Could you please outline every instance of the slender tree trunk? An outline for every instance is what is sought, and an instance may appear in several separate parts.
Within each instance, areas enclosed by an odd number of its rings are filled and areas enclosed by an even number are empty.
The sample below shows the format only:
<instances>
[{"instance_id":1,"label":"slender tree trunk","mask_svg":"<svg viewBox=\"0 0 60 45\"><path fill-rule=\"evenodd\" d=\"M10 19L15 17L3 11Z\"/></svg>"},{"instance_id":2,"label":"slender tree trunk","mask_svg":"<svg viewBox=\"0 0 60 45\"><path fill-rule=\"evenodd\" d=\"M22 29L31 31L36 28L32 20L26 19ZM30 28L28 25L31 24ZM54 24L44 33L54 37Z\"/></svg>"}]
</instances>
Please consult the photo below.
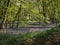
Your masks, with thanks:
<instances>
[{"instance_id":1,"label":"slender tree trunk","mask_svg":"<svg viewBox=\"0 0 60 45\"><path fill-rule=\"evenodd\" d=\"M58 0L57 1L56 6L57 10L56 8L57 12L57 16L59 15L58 11L59 13L58 4ZM58 22L57 23L57 18L56 20L56 26ZM56 17L58 18L60 17Z\"/></svg>"},{"instance_id":2,"label":"slender tree trunk","mask_svg":"<svg viewBox=\"0 0 60 45\"><path fill-rule=\"evenodd\" d=\"M5 24L7 16L7 12L6 14L7 10L7 7L5 10L3 8L3 12L2 16L3 14L2 21L0 26L0 30L1 29L5 28ZM6 5L8 8L10 0L8 0L8 1L3 4L7 3L7 5Z\"/></svg>"},{"instance_id":3,"label":"slender tree trunk","mask_svg":"<svg viewBox=\"0 0 60 45\"><path fill-rule=\"evenodd\" d=\"M43 12L44 20L44 24L46 21L46 13L45 4L44 0L42 0Z\"/></svg>"},{"instance_id":4,"label":"slender tree trunk","mask_svg":"<svg viewBox=\"0 0 60 45\"><path fill-rule=\"evenodd\" d=\"M19 21L19 14L21 11L21 5L20 3L20 7L17 12L14 20L13 23L12 28L14 25L15 21L17 21L17 27L18 29ZM18 20L15 19L18 18Z\"/></svg>"}]
</instances>

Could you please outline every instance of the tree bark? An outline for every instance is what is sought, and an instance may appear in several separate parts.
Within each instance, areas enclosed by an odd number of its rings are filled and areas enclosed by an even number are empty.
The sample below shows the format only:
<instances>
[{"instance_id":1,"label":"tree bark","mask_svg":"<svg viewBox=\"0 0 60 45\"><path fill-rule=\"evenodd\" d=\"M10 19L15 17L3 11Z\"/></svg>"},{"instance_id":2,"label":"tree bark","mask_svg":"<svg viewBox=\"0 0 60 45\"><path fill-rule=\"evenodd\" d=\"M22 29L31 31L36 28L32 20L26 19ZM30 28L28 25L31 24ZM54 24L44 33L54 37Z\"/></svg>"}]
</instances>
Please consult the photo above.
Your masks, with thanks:
<instances>
[{"instance_id":1,"label":"tree bark","mask_svg":"<svg viewBox=\"0 0 60 45\"><path fill-rule=\"evenodd\" d=\"M13 23L12 27L13 27L17 17L18 19L17 27L18 29L19 21L19 14L21 11L21 5L20 3L20 7L17 12L15 18L14 16L15 20L14 18Z\"/></svg>"},{"instance_id":2,"label":"tree bark","mask_svg":"<svg viewBox=\"0 0 60 45\"><path fill-rule=\"evenodd\" d=\"M2 15L2 21L0 25L0 29L1 29L5 28L5 24L7 16L7 8L4 10L3 8L3 15L2 13L3 17ZM7 6L8 8L10 1L10 0L8 0L7 3L6 7ZM5 6L6 1L4 4Z\"/></svg>"}]
</instances>

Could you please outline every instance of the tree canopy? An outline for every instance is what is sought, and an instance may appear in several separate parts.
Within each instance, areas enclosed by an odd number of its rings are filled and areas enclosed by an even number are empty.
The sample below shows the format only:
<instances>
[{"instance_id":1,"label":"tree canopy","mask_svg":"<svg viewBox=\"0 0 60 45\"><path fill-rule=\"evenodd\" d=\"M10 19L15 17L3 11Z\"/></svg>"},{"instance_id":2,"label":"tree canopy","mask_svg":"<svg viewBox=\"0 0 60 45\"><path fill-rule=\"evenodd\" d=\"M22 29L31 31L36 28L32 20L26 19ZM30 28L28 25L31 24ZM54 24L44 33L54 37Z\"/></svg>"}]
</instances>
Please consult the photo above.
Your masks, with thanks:
<instances>
[{"instance_id":1,"label":"tree canopy","mask_svg":"<svg viewBox=\"0 0 60 45\"><path fill-rule=\"evenodd\" d=\"M15 24L18 28L18 26L23 25L27 25L27 23L32 22L46 23L50 23L59 22L60 20L60 0L0 0L0 29L3 28L4 28L8 25L6 24L9 23L11 24L9 25L13 27Z\"/></svg>"}]
</instances>

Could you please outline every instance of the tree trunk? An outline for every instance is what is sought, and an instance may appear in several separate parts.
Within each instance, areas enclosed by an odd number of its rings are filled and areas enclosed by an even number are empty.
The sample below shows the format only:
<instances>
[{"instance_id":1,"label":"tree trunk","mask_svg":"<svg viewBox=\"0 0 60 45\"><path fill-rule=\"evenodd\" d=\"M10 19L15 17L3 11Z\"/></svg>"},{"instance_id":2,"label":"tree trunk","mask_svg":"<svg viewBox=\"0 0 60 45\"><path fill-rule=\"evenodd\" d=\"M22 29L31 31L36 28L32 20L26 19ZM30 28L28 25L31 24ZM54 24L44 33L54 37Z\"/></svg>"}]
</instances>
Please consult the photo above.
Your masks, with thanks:
<instances>
[{"instance_id":1,"label":"tree trunk","mask_svg":"<svg viewBox=\"0 0 60 45\"><path fill-rule=\"evenodd\" d=\"M17 27L18 29L19 21L19 14L21 11L21 5L20 3L20 7L17 12L14 20L13 19L13 23L12 28L14 25L15 21L17 21ZM18 18L18 20L15 19Z\"/></svg>"},{"instance_id":2,"label":"tree trunk","mask_svg":"<svg viewBox=\"0 0 60 45\"><path fill-rule=\"evenodd\" d=\"M7 16L7 12L6 14L7 10L7 7L5 10L3 8L3 12L2 16L3 14L2 21L0 26L0 30L1 29L5 28L5 24ZM7 3L6 7L7 6L8 8L10 1L11 0L9 0L3 4L5 5L5 3Z\"/></svg>"}]
</instances>

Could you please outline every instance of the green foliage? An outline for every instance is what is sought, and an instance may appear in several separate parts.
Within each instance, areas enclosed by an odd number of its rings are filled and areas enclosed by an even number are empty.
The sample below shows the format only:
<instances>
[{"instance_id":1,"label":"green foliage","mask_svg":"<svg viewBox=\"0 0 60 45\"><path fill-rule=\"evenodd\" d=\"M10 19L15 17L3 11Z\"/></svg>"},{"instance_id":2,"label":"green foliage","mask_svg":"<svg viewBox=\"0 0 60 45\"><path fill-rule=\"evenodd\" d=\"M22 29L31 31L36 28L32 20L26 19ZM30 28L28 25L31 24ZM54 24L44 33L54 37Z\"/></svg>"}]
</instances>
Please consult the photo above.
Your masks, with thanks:
<instances>
[{"instance_id":1,"label":"green foliage","mask_svg":"<svg viewBox=\"0 0 60 45\"><path fill-rule=\"evenodd\" d=\"M53 45L51 44L56 45L60 45L60 40L59 42L60 38L60 25L58 26L57 26L49 30L48 30L41 32L34 32L22 33L17 35L5 34L0 33L0 45L9 45L7 44L12 45Z\"/></svg>"},{"instance_id":2,"label":"green foliage","mask_svg":"<svg viewBox=\"0 0 60 45\"><path fill-rule=\"evenodd\" d=\"M46 23L49 23L49 22L57 22L57 21L60 21L60 15L59 12L60 12L60 1L59 0L30 0L28 1L28 0L11 0L9 1L9 0L2 0L0 1L0 20L1 20L1 22L0 23L2 23L2 20L5 23L9 21L12 21L13 23L12 24L15 23L16 20L20 25L23 25L19 22L24 21L23 24L26 25L27 22L32 21L33 22L33 21L36 21L36 22L43 22L44 23L46 22ZM3 24L2 25L6 26ZM3 17L5 17L3 18ZM4 16L5 15L5 16ZM5 20L4 20L5 19ZM25 22L26 22L26 23ZM17 24L18 25L18 24ZM2 27L2 26L1 27Z\"/></svg>"}]
</instances>

